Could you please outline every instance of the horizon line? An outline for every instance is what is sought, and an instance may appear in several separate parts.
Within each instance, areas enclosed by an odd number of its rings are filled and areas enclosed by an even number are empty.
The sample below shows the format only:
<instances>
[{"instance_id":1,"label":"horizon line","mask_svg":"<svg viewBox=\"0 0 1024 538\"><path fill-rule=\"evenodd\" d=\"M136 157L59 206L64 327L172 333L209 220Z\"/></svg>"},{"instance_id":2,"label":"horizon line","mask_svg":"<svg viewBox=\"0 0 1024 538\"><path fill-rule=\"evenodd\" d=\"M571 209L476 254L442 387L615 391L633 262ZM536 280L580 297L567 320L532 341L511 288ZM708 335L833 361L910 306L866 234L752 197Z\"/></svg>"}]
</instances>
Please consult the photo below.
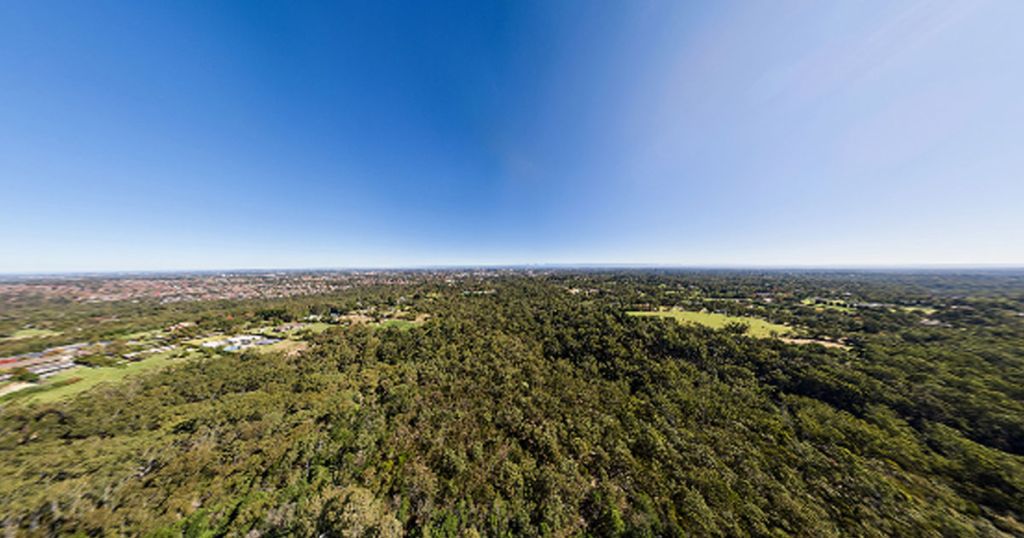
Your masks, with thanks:
<instances>
[{"instance_id":1,"label":"horizon line","mask_svg":"<svg viewBox=\"0 0 1024 538\"><path fill-rule=\"evenodd\" d=\"M531 263L490 264L486 263L476 264L469 263L392 265L285 267L270 267L200 268L70 270L21 272L0 271L0 278L23 277L83 277L112 275L147 275L229 273L295 272L359 272L382 271L403 272L477 270L517 270L540 269L565 270L579 269L690 270L716 270L821 271L948 271L963 270L986 271L996 270L1007 271L1017 270L1024 271L1024 263L937 263L903 264L688 264L660 263L608 263L596 262L558 263L538 262Z\"/></svg>"}]
</instances>

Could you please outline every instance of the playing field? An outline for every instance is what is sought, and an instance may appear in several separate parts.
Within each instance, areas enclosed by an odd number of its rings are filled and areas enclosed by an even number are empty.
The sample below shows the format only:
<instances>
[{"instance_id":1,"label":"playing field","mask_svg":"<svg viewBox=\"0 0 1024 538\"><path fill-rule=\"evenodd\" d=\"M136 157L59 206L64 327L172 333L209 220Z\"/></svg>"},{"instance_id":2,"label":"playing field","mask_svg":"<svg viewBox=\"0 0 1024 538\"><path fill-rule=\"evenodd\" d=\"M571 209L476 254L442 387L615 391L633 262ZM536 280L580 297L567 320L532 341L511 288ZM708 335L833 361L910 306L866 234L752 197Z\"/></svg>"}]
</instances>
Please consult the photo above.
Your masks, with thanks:
<instances>
[{"instance_id":1,"label":"playing field","mask_svg":"<svg viewBox=\"0 0 1024 538\"><path fill-rule=\"evenodd\" d=\"M791 333L793 329L785 325L773 323L757 318L741 316L731 316L717 313L676 310L663 310L659 311L634 311L628 312L629 315L641 317L661 317L672 318L681 323L693 323L717 329L723 328L727 323L734 322L748 325L748 335L759 338L767 338L774 334L783 335Z\"/></svg>"}]
</instances>

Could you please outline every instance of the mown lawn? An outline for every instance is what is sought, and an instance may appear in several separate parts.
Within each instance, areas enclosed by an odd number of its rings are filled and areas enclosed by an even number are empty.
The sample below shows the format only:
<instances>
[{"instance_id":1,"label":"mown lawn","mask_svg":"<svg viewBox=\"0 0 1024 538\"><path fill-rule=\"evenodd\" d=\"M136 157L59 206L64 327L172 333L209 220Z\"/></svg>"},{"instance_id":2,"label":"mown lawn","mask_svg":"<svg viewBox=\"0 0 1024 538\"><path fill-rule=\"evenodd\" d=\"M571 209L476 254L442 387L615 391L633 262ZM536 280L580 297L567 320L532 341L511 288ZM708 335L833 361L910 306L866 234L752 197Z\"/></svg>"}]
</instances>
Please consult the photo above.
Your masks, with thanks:
<instances>
[{"instance_id":1,"label":"mown lawn","mask_svg":"<svg viewBox=\"0 0 1024 538\"><path fill-rule=\"evenodd\" d=\"M758 318L741 316L731 316L717 313L676 310L662 310L658 311L631 311L626 314L641 317L660 317L671 318L681 323L693 323L717 329L721 329L730 322L742 323L748 326L748 335L759 338L767 338L773 334L784 335L789 334L794 330L790 327L785 325L773 323Z\"/></svg>"}]
</instances>

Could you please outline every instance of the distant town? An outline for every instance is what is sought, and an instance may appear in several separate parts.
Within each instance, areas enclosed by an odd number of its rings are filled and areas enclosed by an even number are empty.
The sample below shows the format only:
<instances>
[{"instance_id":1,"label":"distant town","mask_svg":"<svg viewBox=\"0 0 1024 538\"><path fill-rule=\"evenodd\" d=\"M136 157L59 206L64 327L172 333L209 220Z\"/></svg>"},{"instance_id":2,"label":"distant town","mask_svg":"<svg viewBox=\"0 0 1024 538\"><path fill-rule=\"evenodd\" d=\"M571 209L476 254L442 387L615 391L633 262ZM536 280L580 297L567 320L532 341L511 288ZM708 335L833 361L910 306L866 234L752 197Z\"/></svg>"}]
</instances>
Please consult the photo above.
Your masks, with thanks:
<instances>
[{"instance_id":1,"label":"distant town","mask_svg":"<svg viewBox=\"0 0 1024 538\"><path fill-rule=\"evenodd\" d=\"M337 292L359 286L408 284L414 280L433 275L439 278L456 279L470 275L481 276L497 276L502 271L490 270L461 271L296 271L212 273L184 273L172 275L133 275L119 276L109 275L81 276L27 276L0 278L0 304L27 298L68 300L76 302L105 302L143 300L154 300L164 303L221 300L276 298Z\"/></svg>"}]
</instances>

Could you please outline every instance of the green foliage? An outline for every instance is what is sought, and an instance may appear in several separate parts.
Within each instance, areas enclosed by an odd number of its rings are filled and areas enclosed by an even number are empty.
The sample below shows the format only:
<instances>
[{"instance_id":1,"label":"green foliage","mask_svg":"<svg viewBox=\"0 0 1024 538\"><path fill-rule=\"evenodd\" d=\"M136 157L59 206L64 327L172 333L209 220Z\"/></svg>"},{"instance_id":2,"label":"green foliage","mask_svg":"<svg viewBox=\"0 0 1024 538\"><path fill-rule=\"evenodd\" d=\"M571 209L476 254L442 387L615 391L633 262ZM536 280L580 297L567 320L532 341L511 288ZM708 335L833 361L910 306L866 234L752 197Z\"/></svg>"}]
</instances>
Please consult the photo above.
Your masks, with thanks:
<instances>
[{"instance_id":1,"label":"green foliage","mask_svg":"<svg viewBox=\"0 0 1024 538\"><path fill-rule=\"evenodd\" d=\"M14 381L27 382L37 382L40 376L30 371L25 368L16 368L10 372L11 377Z\"/></svg>"},{"instance_id":2,"label":"green foliage","mask_svg":"<svg viewBox=\"0 0 1024 538\"><path fill-rule=\"evenodd\" d=\"M95 354L77 358L73 361L77 364L90 367L108 367L117 365L119 362L118 358L103 354Z\"/></svg>"},{"instance_id":3,"label":"green foliage","mask_svg":"<svg viewBox=\"0 0 1024 538\"><path fill-rule=\"evenodd\" d=\"M62 403L6 405L0 415L0 517L12 533L65 535L270 536L1007 536L1024 535L1024 392L1024 358L1020 349L1022 294L1016 285L979 282L860 280L759 276L622 274L505 276L459 283L469 294L427 277L413 289L354 290L338 297L236 305L230 321L216 304L194 313L204 330L243 320L295 319L342 304L364 308L399 304L399 297L419 297L416 310L431 315L425 323L391 328L354 324L310 335L310 348L296 355L251 352L198 357L92 389ZM709 328L625 314L639 306L675 306L683 294L784 323L811 334L844 337L852 349L792 345L774 338L753 338L738 327ZM856 314L808 307L801 298L847 294L849 304L888 301L935 305L935 312L853 308ZM738 303L766 289L774 290L771 303ZM923 315L940 317L951 326L921 324ZM946 306L954 301L973 307L968 315Z\"/></svg>"},{"instance_id":4,"label":"green foliage","mask_svg":"<svg viewBox=\"0 0 1024 538\"><path fill-rule=\"evenodd\" d=\"M16 368L10 371L10 378L16 381L34 383L39 380L39 375L32 372L24 368Z\"/></svg>"}]
</instances>

